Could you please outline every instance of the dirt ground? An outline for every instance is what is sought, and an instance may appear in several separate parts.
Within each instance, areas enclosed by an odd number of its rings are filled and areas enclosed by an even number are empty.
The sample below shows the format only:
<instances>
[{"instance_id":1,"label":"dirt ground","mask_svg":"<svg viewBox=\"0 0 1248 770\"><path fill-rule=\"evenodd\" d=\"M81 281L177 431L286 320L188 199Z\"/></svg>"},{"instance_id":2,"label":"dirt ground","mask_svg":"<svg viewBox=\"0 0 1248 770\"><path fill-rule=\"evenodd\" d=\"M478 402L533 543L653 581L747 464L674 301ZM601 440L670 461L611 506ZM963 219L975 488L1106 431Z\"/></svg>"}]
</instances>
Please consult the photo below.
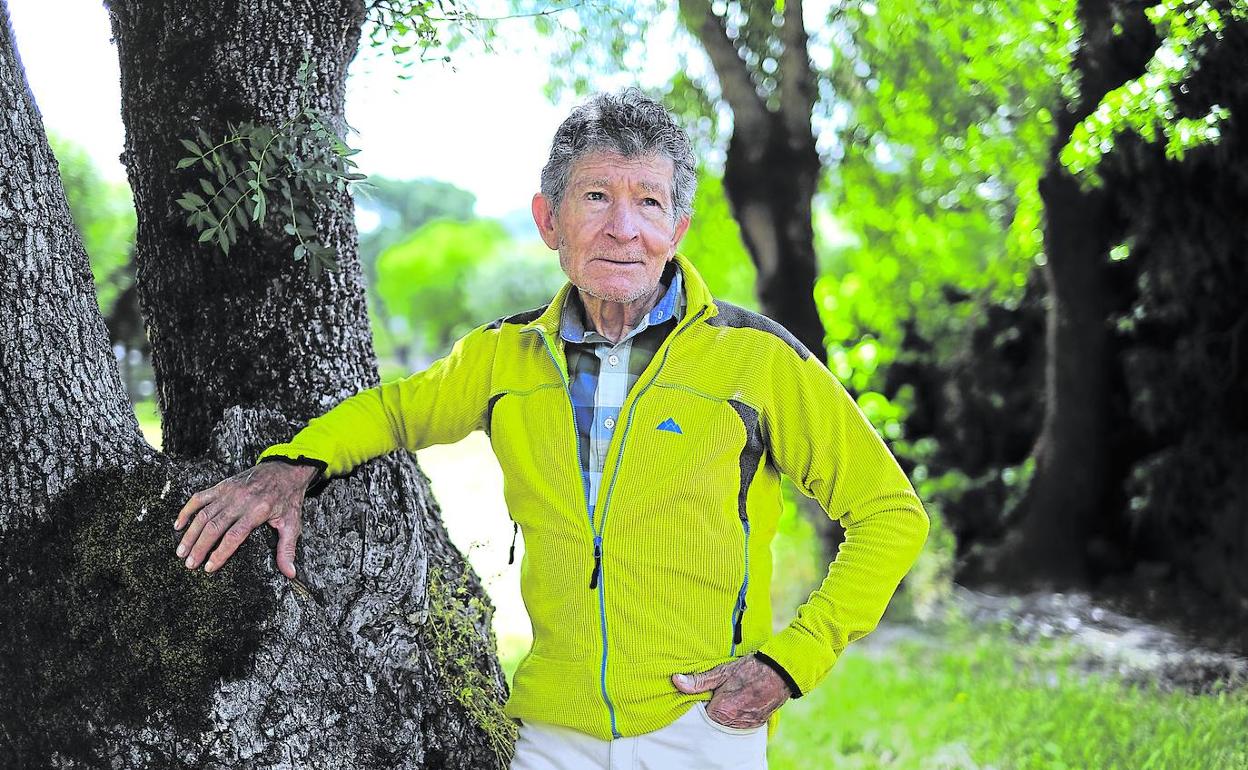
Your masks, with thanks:
<instances>
[{"instance_id":1,"label":"dirt ground","mask_svg":"<svg viewBox=\"0 0 1248 770\"><path fill-rule=\"evenodd\" d=\"M1248 686L1248 659L1236 645L1243 628L1217 619L1195 631L1183 629L1182 620L1188 612L1176 611L1147 620L1129 613L1146 609L1150 597L1134 597L1107 590L1100 592L1035 592L1019 595L993 593L955 585L950 605L943 612L955 612L974 625L1004 625L1020 643L1059 638L1071 641L1077 650L1076 665L1088 673L1111 674L1129 683L1155 683L1165 690L1180 690L1196 694ZM928 630L918 625L884 623L862 640L863 652L880 654L896 640L927 637L939 633L938 626ZM1165 592L1171 602L1182 601L1176 592L1158 589L1158 597Z\"/></svg>"}]
</instances>

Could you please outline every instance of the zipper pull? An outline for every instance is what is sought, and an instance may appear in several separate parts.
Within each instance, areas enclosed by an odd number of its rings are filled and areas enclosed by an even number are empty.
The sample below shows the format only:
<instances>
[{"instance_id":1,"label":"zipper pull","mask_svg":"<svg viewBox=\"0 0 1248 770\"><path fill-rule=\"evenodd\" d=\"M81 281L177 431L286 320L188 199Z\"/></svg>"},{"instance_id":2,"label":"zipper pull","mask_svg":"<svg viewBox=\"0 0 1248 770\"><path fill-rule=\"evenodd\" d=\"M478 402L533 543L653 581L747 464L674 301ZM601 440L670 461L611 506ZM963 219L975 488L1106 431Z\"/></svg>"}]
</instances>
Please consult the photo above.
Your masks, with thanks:
<instances>
[{"instance_id":1,"label":"zipper pull","mask_svg":"<svg viewBox=\"0 0 1248 770\"><path fill-rule=\"evenodd\" d=\"M597 588L601 569L601 555L602 557L601 547L602 537L595 537L594 542L594 558L595 562L590 581L589 588L593 589Z\"/></svg>"},{"instance_id":2,"label":"zipper pull","mask_svg":"<svg viewBox=\"0 0 1248 770\"><path fill-rule=\"evenodd\" d=\"M516 535L518 534L518 523L513 521L513 539L510 548L508 565L514 563Z\"/></svg>"},{"instance_id":3,"label":"zipper pull","mask_svg":"<svg viewBox=\"0 0 1248 770\"><path fill-rule=\"evenodd\" d=\"M737 615L734 629L733 644L741 644L743 636L742 625L744 612L746 608L744 597L740 601L740 609Z\"/></svg>"}]
</instances>

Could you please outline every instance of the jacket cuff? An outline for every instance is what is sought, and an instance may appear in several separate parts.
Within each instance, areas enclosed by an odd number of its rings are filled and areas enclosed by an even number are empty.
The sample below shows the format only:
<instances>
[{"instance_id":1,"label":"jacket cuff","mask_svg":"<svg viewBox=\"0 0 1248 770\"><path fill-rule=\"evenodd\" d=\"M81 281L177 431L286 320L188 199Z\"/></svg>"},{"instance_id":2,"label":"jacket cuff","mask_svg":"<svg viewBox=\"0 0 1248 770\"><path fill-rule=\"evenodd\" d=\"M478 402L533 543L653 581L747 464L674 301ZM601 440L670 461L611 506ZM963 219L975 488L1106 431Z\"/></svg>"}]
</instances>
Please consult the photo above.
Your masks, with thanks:
<instances>
[{"instance_id":1,"label":"jacket cuff","mask_svg":"<svg viewBox=\"0 0 1248 770\"><path fill-rule=\"evenodd\" d=\"M755 653L762 661L764 657L776 664L786 673L798 692L805 693L814 688L830 670L837 657L824 643L812 635L795 621L763 644Z\"/></svg>"},{"instance_id":2,"label":"jacket cuff","mask_svg":"<svg viewBox=\"0 0 1248 770\"><path fill-rule=\"evenodd\" d=\"M276 453L266 454L268 450L264 451L255 464L272 461L277 461L292 465L309 465L316 468L317 472L305 490L305 497L316 496L330 480L326 474L327 462L300 454L296 457L290 457Z\"/></svg>"},{"instance_id":3,"label":"jacket cuff","mask_svg":"<svg viewBox=\"0 0 1248 770\"><path fill-rule=\"evenodd\" d=\"M787 670L771 657L759 651L755 651L753 655L757 660L770 668L778 674L785 683L789 690L792 698L796 699L801 697L803 693Z\"/></svg>"}]
</instances>

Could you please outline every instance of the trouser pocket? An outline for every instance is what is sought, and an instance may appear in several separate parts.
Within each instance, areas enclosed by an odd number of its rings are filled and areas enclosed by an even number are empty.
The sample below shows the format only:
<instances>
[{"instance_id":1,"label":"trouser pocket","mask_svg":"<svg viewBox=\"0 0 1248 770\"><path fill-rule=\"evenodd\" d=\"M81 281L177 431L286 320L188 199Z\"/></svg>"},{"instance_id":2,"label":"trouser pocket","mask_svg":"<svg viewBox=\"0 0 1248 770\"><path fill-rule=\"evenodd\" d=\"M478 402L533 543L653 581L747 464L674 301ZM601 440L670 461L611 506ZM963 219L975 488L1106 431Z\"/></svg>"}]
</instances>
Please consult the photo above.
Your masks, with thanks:
<instances>
[{"instance_id":1,"label":"trouser pocket","mask_svg":"<svg viewBox=\"0 0 1248 770\"><path fill-rule=\"evenodd\" d=\"M716 730L730 735L747 736L757 734L758 732L766 729L766 724L761 725L749 728L738 728L724 725L712 719L707 711L707 701L699 701L695 706L704 721L709 725Z\"/></svg>"}]
</instances>

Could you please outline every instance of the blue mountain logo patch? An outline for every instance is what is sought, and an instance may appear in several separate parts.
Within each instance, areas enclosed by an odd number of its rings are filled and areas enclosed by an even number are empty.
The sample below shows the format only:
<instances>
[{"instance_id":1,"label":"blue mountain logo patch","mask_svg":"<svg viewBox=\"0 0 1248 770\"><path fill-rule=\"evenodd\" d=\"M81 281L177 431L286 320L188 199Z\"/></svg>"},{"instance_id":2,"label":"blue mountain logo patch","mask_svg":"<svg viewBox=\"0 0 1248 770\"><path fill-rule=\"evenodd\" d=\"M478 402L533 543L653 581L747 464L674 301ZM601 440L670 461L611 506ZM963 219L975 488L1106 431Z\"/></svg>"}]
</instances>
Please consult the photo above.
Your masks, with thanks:
<instances>
[{"instance_id":1,"label":"blue mountain logo patch","mask_svg":"<svg viewBox=\"0 0 1248 770\"><path fill-rule=\"evenodd\" d=\"M683 432L678 424L670 417L656 427L659 430L665 430L679 434L683 434Z\"/></svg>"}]
</instances>

